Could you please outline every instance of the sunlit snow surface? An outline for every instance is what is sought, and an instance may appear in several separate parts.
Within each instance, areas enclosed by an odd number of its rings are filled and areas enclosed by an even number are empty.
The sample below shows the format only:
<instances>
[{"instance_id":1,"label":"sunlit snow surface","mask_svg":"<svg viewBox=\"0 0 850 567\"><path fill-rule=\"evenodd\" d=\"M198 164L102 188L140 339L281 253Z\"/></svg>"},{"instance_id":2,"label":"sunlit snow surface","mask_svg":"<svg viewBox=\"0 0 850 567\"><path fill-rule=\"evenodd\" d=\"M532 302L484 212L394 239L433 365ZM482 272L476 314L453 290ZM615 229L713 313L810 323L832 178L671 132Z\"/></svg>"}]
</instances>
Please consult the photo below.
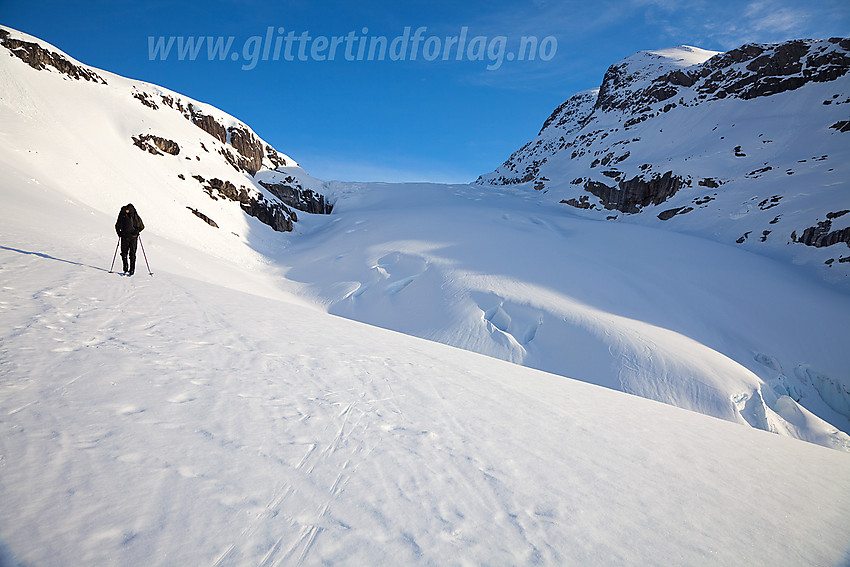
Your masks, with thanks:
<instances>
[{"instance_id":1,"label":"sunlit snow surface","mask_svg":"<svg viewBox=\"0 0 850 567\"><path fill-rule=\"evenodd\" d=\"M333 216L300 215L294 234L281 234L207 196L190 176L201 166L226 178L234 170L199 149L213 143L182 116L151 110L131 97L132 89L154 87L108 75L109 86L80 83L3 56L0 72L0 565L516 565L832 565L850 561L850 457L847 446L848 297L806 270L692 236L574 217L523 195L477 186L320 183L296 169L259 176L294 175L333 198ZM116 242L112 226L120 206L133 201L148 226L142 238L154 277L140 254L134 278L108 273ZM151 156L134 147L128 138L147 128L177 141L192 156ZM216 230L186 211L187 205L203 210L221 225Z\"/></svg>"},{"instance_id":2,"label":"sunlit snow surface","mask_svg":"<svg viewBox=\"0 0 850 567\"><path fill-rule=\"evenodd\" d=\"M847 558L850 458L847 454L491 358L329 315L273 288L264 270L243 270L237 276L259 296L226 285L237 275L213 259L196 259L188 273L179 269L180 245L152 232L145 243L156 274L125 277L108 273L110 219L65 205L63 218L3 216L0 417L0 534L4 565L215 565L366 564L795 565L833 564ZM387 306L415 291L421 276L405 287L388 285ZM587 337L584 358L603 357ZM292 236L290 248L315 238Z\"/></svg>"}]
</instances>

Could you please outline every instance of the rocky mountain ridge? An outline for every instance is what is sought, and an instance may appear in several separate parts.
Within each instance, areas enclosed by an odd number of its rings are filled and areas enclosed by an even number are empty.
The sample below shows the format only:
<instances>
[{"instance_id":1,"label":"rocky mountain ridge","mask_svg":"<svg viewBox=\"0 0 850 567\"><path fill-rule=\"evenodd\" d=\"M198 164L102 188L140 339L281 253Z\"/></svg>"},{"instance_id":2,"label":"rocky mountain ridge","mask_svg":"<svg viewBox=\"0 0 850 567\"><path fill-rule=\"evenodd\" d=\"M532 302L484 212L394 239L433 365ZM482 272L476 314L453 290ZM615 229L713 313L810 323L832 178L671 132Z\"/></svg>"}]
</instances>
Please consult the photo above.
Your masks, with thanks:
<instances>
[{"instance_id":1,"label":"rocky mountain ridge","mask_svg":"<svg viewBox=\"0 0 850 567\"><path fill-rule=\"evenodd\" d=\"M798 263L820 264L828 280L850 283L850 216L843 216L850 207L850 137L846 133L850 128L850 37L825 40L798 40L777 44L749 44L722 54L687 46L639 53L609 67L599 88L578 93L554 110L537 135L493 172L479 177L477 183L536 189L546 199L586 216L656 225L719 239Z\"/></svg>"}]
</instances>

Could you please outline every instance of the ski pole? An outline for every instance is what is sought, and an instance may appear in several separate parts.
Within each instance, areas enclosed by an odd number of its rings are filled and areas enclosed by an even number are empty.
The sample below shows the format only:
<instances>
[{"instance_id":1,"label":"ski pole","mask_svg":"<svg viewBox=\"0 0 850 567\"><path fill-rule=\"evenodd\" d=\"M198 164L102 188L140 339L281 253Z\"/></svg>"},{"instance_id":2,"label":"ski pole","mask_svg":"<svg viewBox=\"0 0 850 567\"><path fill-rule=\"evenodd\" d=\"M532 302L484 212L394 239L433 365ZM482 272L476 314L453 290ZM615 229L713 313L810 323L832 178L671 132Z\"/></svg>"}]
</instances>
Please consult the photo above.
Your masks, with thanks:
<instances>
[{"instance_id":1,"label":"ski pole","mask_svg":"<svg viewBox=\"0 0 850 567\"><path fill-rule=\"evenodd\" d=\"M118 239L118 243L116 247L109 273L113 273L113 271L115 260L117 256L118 249L120 245L120 236Z\"/></svg>"},{"instance_id":2,"label":"ski pole","mask_svg":"<svg viewBox=\"0 0 850 567\"><path fill-rule=\"evenodd\" d=\"M154 276L150 268L146 255L142 241L140 235L139 238L139 243L142 250L149 273L150 276Z\"/></svg>"}]
</instances>

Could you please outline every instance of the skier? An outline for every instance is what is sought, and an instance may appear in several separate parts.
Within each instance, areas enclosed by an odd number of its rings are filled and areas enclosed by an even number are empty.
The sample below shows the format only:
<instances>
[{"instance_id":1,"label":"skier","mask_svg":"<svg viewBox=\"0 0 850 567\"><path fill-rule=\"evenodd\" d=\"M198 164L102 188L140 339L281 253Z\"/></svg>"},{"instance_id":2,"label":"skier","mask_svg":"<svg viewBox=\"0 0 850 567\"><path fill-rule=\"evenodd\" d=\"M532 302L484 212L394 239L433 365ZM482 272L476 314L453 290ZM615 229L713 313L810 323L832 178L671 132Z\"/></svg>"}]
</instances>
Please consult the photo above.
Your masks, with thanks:
<instances>
[{"instance_id":1,"label":"skier","mask_svg":"<svg viewBox=\"0 0 850 567\"><path fill-rule=\"evenodd\" d=\"M131 276L134 274L136 255L139 233L144 229L144 225L140 217L132 204L128 204L120 210L115 227L116 231L120 239L121 253L124 272Z\"/></svg>"}]
</instances>

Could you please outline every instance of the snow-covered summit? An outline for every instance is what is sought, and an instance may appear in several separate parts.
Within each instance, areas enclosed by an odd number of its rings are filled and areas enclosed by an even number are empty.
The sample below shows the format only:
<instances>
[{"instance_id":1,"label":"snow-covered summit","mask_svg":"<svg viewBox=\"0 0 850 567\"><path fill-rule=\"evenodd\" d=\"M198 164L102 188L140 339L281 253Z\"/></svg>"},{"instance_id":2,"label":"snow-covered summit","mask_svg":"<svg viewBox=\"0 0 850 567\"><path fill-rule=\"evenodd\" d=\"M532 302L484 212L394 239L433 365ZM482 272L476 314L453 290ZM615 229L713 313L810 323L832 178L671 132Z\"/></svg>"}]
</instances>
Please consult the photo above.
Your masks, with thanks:
<instances>
[{"instance_id":1,"label":"snow-covered summit","mask_svg":"<svg viewBox=\"0 0 850 567\"><path fill-rule=\"evenodd\" d=\"M655 50L648 50L640 53L644 53L649 55L663 58L669 65L679 67L688 67L702 63L721 52L707 50L697 47L684 45L674 47Z\"/></svg>"},{"instance_id":2,"label":"snow-covered summit","mask_svg":"<svg viewBox=\"0 0 850 567\"><path fill-rule=\"evenodd\" d=\"M809 265L823 277L846 288L850 283L850 197L850 125L845 104L850 103L850 39L799 40L776 44L749 44L722 54L690 47L640 52L609 67L598 90L579 92L553 112L537 136L493 172L479 177L479 184L514 185L540 190L544 201L566 207L583 216L657 226L704 236L798 264Z\"/></svg>"},{"instance_id":3,"label":"snow-covered summit","mask_svg":"<svg viewBox=\"0 0 850 567\"><path fill-rule=\"evenodd\" d=\"M601 103L614 105L614 97L622 104L650 86L654 80L663 75L691 67L705 62L719 53L689 46L679 46L665 49L641 51L624 59L609 67L605 74L600 90L599 98Z\"/></svg>"}]
</instances>

